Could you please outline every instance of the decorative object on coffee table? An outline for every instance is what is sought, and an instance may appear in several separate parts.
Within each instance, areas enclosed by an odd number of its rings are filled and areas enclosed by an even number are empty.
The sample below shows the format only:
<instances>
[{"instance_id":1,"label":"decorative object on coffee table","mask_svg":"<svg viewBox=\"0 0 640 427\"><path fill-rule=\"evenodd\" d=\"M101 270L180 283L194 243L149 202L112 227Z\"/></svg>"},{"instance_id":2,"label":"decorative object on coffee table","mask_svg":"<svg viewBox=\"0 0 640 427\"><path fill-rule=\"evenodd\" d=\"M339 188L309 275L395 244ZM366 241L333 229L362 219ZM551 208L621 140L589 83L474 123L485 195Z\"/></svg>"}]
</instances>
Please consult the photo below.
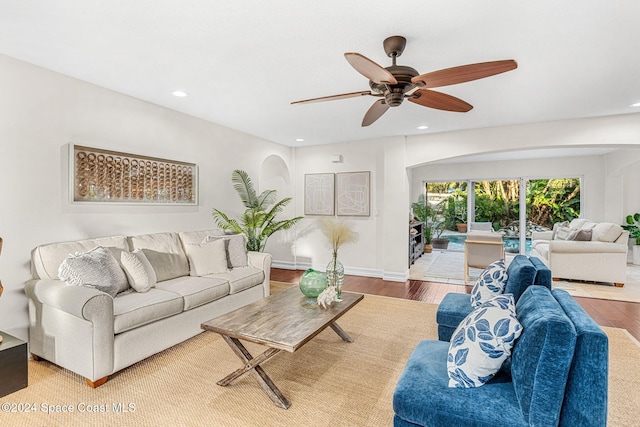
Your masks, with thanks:
<instances>
[{"instance_id":1,"label":"decorative object on coffee table","mask_svg":"<svg viewBox=\"0 0 640 427\"><path fill-rule=\"evenodd\" d=\"M322 218L318 220L319 228L327 238L332 248L332 258L327 266L326 270L328 286L335 286L337 297L341 298L342 286L344 279L344 267L341 262L337 259L338 250L343 244L356 242L358 239L358 233L351 230L346 222L332 218Z\"/></svg>"},{"instance_id":2,"label":"decorative object on coffee table","mask_svg":"<svg viewBox=\"0 0 640 427\"><path fill-rule=\"evenodd\" d=\"M299 283L300 291L308 298L317 298L327 287L327 278L325 274L319 271L312 269L307 269L302 275Z\"/></svg>"},{"instance_id":3,"label":"decorative object on coffee table","mask_svg":"<svg viewBox=\"0 0 640 427\"><path fill-rule=\"evenodd\" d=\"M328 286L317 298L317 304L326 309L326 308L330 307L333 302L340 302L342 301L337 295L335 286Z\"/></svg>"}]
</instances>

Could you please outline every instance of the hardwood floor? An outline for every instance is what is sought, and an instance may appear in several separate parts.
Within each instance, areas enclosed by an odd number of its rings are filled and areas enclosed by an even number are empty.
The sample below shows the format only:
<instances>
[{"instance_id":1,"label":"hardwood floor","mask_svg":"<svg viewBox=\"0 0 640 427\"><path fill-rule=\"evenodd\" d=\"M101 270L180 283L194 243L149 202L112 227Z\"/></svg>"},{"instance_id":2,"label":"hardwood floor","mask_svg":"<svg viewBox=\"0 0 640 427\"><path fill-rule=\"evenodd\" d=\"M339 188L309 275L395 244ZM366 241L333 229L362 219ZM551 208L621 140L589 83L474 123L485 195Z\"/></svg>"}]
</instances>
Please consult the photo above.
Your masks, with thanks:
<instances>
[{"instance_id":1,"label":"hardwood floor","mask_svg":"<svg viewBox=\"0 0 640 427\"><path fill-rule=\"evenodd\" d=\"M402 282L385 281L381 279L359 276L346 275L343 290L348 291L400 298L438 304L448 292L470 293L472 286L464 286L413 280ZM589 298L575 297L576 300L599 325L626 329L638 340L640 340L640 303L636 303ZM303 270L290 270L271 268L271 280L288 283L298 283Z\"/></svg>"}]
</instances>

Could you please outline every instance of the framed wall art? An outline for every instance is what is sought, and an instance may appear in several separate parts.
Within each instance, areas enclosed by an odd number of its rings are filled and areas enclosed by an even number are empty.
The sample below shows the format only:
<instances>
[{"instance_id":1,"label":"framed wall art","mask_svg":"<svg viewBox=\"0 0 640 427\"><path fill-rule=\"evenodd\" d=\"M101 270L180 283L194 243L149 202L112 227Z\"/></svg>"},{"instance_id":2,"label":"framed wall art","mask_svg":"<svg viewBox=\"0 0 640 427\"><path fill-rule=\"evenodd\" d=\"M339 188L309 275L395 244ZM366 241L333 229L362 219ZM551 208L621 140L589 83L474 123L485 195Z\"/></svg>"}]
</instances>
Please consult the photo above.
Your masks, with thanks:
<instances>
[{"instance_id":1,"label":"framed wall art","mask_svg":"<svg viewBox=\"0 0 640 427\"><path fill-rule=\"evenodd\" d=\"M305 174L304 193L305 191L304 204L304 215L334 215L334 203L335 181L333 173L319 173L317 174Z\"/></svg>"},{"instance_id":2,"label":"framed wall art","mask_svg":"<svg viewBox=\"0 0 640 427\"><path fill-rule=\"evenodd\" d=\"M71 197L73 202L137 203L142 204L171 204L196 205L198 201L197 174L198 170L196 164L139 155L70 144L70 173Z\"/></svg>"},{"instance_id":3,"label":"framed wall art","mask_svg":"<svg viewBox=\"0 0 640 427\"><path fill-rule=\"evenodd\" d=\"M370 216L370 171L364 171L362 172L349 172L336 174L336 208L338 216Z\"/></svg>"}]
</instances>

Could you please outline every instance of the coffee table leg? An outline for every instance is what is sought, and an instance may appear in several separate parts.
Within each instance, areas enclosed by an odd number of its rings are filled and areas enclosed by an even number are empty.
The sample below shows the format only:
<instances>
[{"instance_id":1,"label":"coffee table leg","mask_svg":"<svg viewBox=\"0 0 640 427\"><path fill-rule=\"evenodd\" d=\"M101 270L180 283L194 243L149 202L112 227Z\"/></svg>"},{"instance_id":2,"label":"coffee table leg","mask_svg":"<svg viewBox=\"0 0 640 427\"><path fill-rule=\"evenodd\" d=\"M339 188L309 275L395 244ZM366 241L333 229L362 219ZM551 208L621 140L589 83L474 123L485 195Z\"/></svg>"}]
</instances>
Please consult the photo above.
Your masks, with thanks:
<instances>
[{"instance_id":1,"label":"coffee table leg","mask_svg":"<svg viewBox=\"0 0 640 427\"><path fill-rule=\"evenodd\" d=\"M284 409L288 409L291 404L259 365L272 357L281 351L278 349L270 348L258 356L254 358L242 344L238 339L223 335L221 335L234 352L243 362L245 366L235 371L221 380L217 382L218 385L227 386L236 379L248 372L252 373L259 384L276 405Z\"/></svg>"},{"instance_id":2,"label":"coffee table leg","mask_svg":"<svg viewBox=\"0 0 640 427\"><path fill-rule=\"evenodd\" d=\"M353 339L336 323L331 321L330 326L345 342L353 342Z\"/></svg>"}]
</instances>

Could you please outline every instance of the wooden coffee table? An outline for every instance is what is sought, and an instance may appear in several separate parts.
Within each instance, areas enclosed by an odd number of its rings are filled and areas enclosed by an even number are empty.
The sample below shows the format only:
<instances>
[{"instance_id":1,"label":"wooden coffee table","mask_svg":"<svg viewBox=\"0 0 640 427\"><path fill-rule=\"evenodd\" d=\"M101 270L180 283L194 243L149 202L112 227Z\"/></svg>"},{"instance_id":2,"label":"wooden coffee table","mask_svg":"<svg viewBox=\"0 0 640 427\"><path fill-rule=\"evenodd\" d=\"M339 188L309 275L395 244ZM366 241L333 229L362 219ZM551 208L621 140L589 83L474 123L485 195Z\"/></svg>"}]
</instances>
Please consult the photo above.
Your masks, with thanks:
<instances>
[{"instance_id":1,"label":"wooden coffee table","mask_svg":"<svg viewBox=\"0 0 640 427\"><path fill-rule=\"evenodd\" d=\"M260 365L283 350L293 353L323 330L329 325L346 343L354 341L335 321L363 299L363 294L342 292L342 302L334 302L328 309L324 309L303 295L297 287L292 287L269 296L261 300L203 323L201 327L206 330L219 333L245 365L216 383L222 386L228 386L235 380L246 373L251 372L260 385L276 405L287 410L291 404L264 371ZM270 347L260 355L253 357L240 341L241 339Z\"/></svg>"}]
</instances>

